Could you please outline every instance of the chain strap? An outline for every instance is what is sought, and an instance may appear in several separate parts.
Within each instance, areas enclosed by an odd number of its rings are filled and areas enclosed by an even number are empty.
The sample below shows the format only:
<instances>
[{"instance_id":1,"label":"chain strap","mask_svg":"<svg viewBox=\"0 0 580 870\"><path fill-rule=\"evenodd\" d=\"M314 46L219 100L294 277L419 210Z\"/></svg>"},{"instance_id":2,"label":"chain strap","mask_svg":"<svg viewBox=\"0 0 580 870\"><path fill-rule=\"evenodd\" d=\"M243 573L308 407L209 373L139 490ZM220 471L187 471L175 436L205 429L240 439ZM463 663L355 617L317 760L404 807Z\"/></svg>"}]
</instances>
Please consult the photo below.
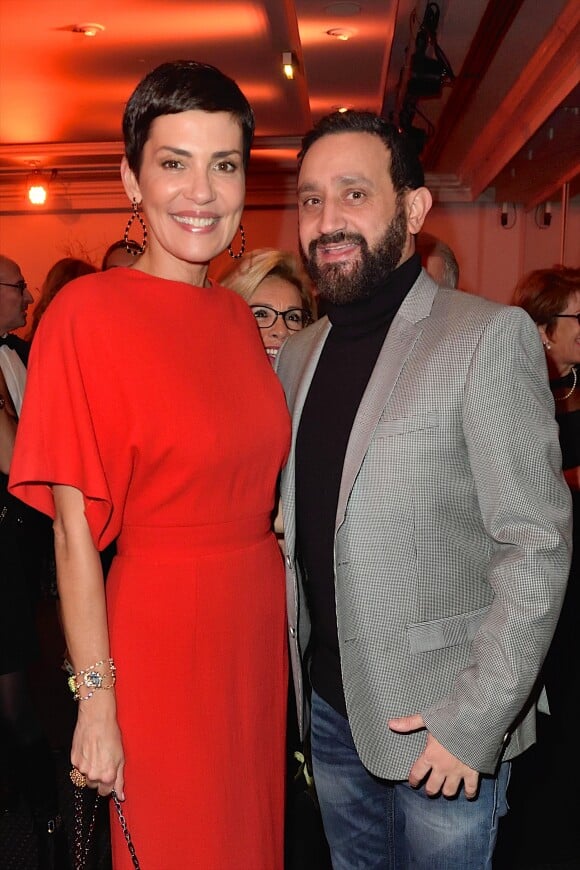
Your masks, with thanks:
<instances>
[{"instance_id":1,"label":"chain strap","mask_svg":"<svg viewBox=\"0 0 580 870\"><path fill-rule=\"evenodd\" d=\"M140 866L125 818L121 808L121 804L114 790L112 791L111 796L113 800L122 829L135 870L140 870Z\"/></svg>"},{"instance_id":2,"label":"chain strap","mask_svg":"<svg viewBox=\"0 0 580 870\"><path fill-rule=\"evenodd\" d=\"M83 788L74 787L74 801L75 819L74 842L74 870L87 870L87 861L96 820L97 810L99 805L100 797L98 793L96 795L86 840L83 846ZM114 790L111 794L132 861L135 870L140 870L140 866L121 805L121 804Z\"/></svg>"}]
</instances>

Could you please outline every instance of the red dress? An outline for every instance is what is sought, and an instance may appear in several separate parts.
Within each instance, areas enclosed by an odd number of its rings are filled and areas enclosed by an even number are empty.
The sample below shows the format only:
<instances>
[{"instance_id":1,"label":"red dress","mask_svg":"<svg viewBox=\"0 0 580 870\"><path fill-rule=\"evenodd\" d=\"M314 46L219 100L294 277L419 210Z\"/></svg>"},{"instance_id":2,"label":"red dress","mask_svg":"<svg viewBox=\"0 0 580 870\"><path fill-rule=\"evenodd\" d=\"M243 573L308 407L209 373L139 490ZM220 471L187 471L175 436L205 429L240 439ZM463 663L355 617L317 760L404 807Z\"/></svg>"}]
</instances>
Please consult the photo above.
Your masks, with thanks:
<instances>
[{"instance_id":1,"label":"red dress","mask_svg":"<svg viewBox=\"0 0 580 870\"><path fill-rule=\"evenodd\" d=\"M94 540L100 550L118 536L118 551L106 584L111 651L117 666L117 705L126 759L124 812L143 870L275 870L283 867L283 824L286 681L285 593L281 553L269 526L277 477L289 449L290 426L282 390L265 354L250 311L242 298L219 286L200 288L119 268L73 281L52 301L35 338L10 482L15 495L49 514L55 513L49 483L69 484L84 492L86 514ZM114 870L133 867L117 819L112 817Z\"/></svg>"}]
</instances>

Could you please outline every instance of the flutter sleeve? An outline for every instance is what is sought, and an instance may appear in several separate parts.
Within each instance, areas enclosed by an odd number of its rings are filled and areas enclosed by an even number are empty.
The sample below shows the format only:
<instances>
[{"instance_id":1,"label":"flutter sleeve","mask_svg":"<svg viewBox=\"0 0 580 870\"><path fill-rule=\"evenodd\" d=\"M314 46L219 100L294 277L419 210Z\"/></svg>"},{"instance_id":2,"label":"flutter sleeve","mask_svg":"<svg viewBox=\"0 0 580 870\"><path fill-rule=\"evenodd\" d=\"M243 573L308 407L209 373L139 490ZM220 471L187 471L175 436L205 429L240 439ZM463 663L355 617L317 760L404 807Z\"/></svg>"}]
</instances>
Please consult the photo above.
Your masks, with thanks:
<instances>
[{"instance_id":1,"label":"flutter sleeve","mask_svg":"<svg viewBox=\"0 0 580 870\"><path fill-rule=\"evenodd\" d=\"M115 401L107 391L107 378L102 374L107 365L107 348L99 346L99 336L107 332L103 324L94 321L89 312L72 304L68 286L59 294L43 317L31 350L26 388L10 473L9 488L12 494L31 506L53 517L55 512L52 488L55 484L69 485L80 490L84 495L85 512L95 546L103 550L119 533L126 486L131 473L119 474L112 466L108 474L109 455L116 453L110 442L115 432L110 420Z\"/></svg>"}]
</instances>

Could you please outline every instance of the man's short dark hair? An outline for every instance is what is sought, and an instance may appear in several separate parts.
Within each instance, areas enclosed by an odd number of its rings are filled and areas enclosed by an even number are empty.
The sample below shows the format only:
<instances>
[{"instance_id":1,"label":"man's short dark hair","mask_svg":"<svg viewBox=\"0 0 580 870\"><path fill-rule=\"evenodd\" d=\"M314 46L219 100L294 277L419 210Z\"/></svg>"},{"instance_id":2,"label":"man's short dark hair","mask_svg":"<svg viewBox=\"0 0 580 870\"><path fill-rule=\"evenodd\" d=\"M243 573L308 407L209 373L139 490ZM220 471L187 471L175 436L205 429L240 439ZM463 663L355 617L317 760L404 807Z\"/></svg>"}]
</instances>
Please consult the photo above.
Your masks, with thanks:
<instances>
[{"instance_id":1,"label":"man's short dark hair","mask_svg":"<svg viewBox=\"0 0 580 870\"><path fill-rule=\"evenodd\" d=\"M345 112L335 112L325 116L304 136L298 156L298 164L299 170L306 154L312 145L321 138L335 133L356 132L369 133L379 137L391 154L391 179L395 192L398 194L424 186L424 172L415 146L407 136L391 123L371 112L349 110Z\"/></svg>"}]
</instances>

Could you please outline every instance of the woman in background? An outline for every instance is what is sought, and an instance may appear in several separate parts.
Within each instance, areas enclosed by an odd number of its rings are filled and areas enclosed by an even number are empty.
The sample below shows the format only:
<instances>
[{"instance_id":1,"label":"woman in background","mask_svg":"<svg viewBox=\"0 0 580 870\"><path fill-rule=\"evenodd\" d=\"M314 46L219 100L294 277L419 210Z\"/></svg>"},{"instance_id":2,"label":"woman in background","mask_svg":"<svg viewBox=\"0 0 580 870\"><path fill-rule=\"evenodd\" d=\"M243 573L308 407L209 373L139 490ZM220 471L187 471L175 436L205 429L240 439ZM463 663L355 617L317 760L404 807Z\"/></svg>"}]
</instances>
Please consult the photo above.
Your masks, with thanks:
<instances>
[{"instance_id":1,"label":"woman in background","mask_svg":"<svg viewBox=\"0 0 580 870\"><path fill-rule=\"evenodd\" d=\"M81 259L68 257L59 260L52 266L48 272L41 288L40 296L33 310L32 322L28 337L29 342L33 338L41 318L50 302L62 288L66 284L74 279L97 271L93 265Z\"/></svg>"},{"instance_id":2,"label":"woman in background","mask_svg":"<svg viewBox=\"0 0 580 870\"><path fill-rule=\"evenodd\" d=\"M124 110L122 179L133 210L129 223L144 227L142 251L133 268L120 267L79 279L61 290L43 317L33 346L29 379L11 473L11 489L20 498L53 515L60 601L68 651L75 673L72 688L80 705L71 754L74 780L126 799L125 817L143 868L225 870L281 870L283 862L284 759L287 665L284 578L279 549L270 527L277 477L287 455L290 429L283 392L263 353L253 320L243 300L207 279L210 261L231 245L240 225L254 121L251 108L236 84L213 66L182 60L157 67L137 87ZM114 870L133 867L120 825L112 819ZM116 537L119 545L105 589L98 552Z\"/></svg>"},{"instance_id":3,"label":"woman in background","mask_svg":"<svg viewBox=\"0 0 580 870\"><path fill-rule=\"evenodd\" d=\"M547 692L550 715L538 714L538 737L536 745L514 761L518 769L509 793L511 809L502 824L504 828L499 843L498 857L506 852L506 867L514 867L516 859L524 861L526 866L575 866L580 852L580 831L578 825L580 802L577 773L573 761L577 754L577 706L580 695L580 678L578 621L580 616L580 269L557 267L532 271L520 280L514 292L514 303L526 310L536 323L544 346L560 435L564 475L571 490L573 509L573 551L568 587L555 635L543 668L542 678Z\"/></svg>"},{"instance_id":4,"label":"woman in background","mask_svg":"<svg viewBox=\"0 0 580 870\"><path fill-rule=\"evenodd\" d=\"M257 250L243 257L239 265L222 279L222 283L236 292L248 303L260 328L262 340L269 359L274 365L279 348L288 336L309 324L316 316L316 304L309 280L303 271L296 256L291 253L268 248Z\"/></svg>"}]
</instances>

